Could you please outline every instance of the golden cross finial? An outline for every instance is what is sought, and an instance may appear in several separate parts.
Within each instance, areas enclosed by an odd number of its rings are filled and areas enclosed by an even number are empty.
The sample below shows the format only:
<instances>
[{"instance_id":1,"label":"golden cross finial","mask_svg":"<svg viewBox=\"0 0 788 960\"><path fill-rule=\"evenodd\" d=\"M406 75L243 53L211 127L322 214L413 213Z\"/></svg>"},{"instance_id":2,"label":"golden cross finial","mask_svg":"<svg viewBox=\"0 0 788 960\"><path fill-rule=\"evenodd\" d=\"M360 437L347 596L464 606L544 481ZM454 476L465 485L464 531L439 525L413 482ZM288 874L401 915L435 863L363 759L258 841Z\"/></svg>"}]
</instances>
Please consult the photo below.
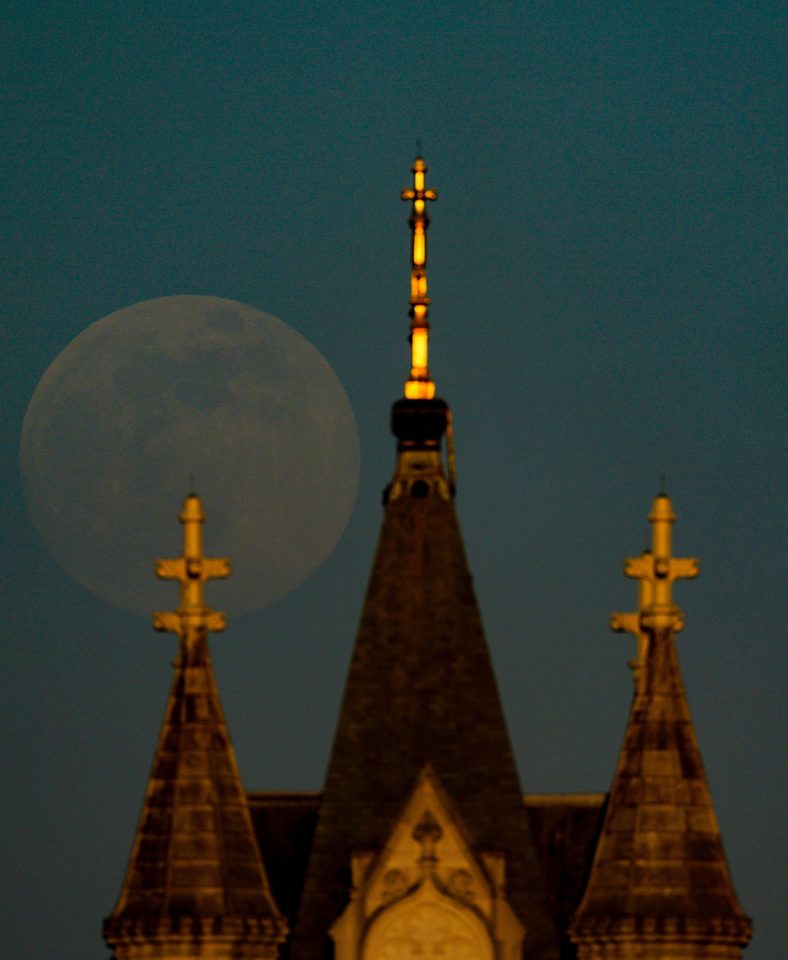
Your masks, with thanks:
<instances>
[{"instance_id":1,"label":"golden cross finial","mask_svg":"<svg viewBox=\"0 0 788 960\"><path fill-rule=\"evenodd\" d=\"M226 614L211 610L204 603L204 584L211 579L228 577L230 573L230 564L228 558L207 558L203 556L202 528L206 518L199 497L191 492L185 499L179 519L183 526L183 555L174 559L159 559L156 564L156 576L162 579L174 579L180 581L180 604L175 612L155 612L153 620L154 629L177 633L184 640L199 633L222 631L226 625Z\"/></svg>"},{"instance_id":2,"label":"golden cross finial","mask_svg":"<svg viewBox=\"0 0 788 960\"><path fill-rule=\"evenodd\" d=\"M614 614L610 624L613 628L635 633L639 638L642 632L651 633L660 629L681 630L684 624L682 611L672 602L672 585L675 580L696 577L699 573L699 562L697 558L677 558L672 556L672 526L676 519L669 496L661 492L655 499L648 519L652 525L652 548L635 558L627 558L624 571L627 576L640 580L639 605L636 628L631 614Z\"/></svg>"},{"instance_id":3,"label":"golden cross finial","mask_svg":"<svg viewBox=\"0 0 788 960\"><path fill-rule=\"evenodd\" d=\"M425 187L427 167L422 157L418 155L411 169L413 174L413 187L402 191L400 199L412 201L411 215L409 219L412 235L412 249L410 314L411 369L409 378L405 385L405 397L409 399L432 399L435 395L435 385L431 380L428 365L428 343L429 329L428 314L430 299L427 295L426 265L427 261L427 231L430 221L427 211L427 201L437 201L437 191Z\"/></svg>"}]
</instances>

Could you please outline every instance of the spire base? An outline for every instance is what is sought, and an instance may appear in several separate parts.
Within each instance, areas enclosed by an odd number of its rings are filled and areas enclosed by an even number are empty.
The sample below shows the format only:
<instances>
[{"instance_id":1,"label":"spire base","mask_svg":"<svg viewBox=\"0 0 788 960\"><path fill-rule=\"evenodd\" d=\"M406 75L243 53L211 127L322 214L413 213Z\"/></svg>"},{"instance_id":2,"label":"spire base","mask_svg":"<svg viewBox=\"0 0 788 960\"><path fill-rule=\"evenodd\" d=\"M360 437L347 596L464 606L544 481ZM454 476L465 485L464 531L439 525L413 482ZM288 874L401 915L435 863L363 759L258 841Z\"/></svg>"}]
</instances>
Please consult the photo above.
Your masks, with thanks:
<instances>
[{"instance_id":1,"label":"spire base","mask_svg":"<svg viewBox=\"0 0 788 960\"><path fill-rule=\"evenodd\" d=\"M391 430L398 440L398 451L440 449L442 437L446 431L448 414L448 405L441 398L405 398L397 401L393 404L391 412Z\"/></svg>"}]
</instances>

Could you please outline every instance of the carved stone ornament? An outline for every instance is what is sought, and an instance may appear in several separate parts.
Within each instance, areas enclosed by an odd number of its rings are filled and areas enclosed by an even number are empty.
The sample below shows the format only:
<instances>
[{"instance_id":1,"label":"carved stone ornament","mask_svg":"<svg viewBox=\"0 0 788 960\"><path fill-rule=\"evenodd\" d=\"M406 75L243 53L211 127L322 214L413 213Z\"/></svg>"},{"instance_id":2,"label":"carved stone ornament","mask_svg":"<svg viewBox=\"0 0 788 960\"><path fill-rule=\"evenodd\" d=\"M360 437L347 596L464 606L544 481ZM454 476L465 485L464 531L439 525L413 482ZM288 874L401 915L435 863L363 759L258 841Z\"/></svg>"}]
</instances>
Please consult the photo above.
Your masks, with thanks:
<instances>
[{"instance_id":1,"label":"carved stone ornament","mask_svg":"<svg viewBox=\"0 0 788 960\"><path fill-rule=\"evenodd\" d=\"M471 901L475 898L474 882L473 875L467 870L462 868L453 871L449 876L447 885L450 892L462 900Z\"/></svg>"},{"instance_id":2,"label":"carved stone ornament","mask_svg":"<svg viewBox=\"0 0 788 960\"><path fill-rule=\"evenodd\" d=\"M396 911L390 918L382 919L373 929L364 950L364 960L431 960L436 957L442 960L489 960L492 954L490 938L479 921L474 917L464 915L440 902L427 900Z\"/></svg>"},{"instance_id":3,"label":"carved stone ornament","mask_svg":"<svg viewBox=\"0 0 788 960\"><path fill-rule=\"evenodd\" d=\"M505 863L502 855L476 851L454 804L441 786L432 767L426 764L388 837L378 853L353 855L351 864L356 881L351 899L331 928L336 960L497 960L513 960L521 955L524 928L507 901L505 890Z\"/></svg>"},{"instance_id":4,"label":"carved stone ornament","mask_svg":"<svg viewBox=\"0 0 788 960\"><path fill-rule=\"evenodd\" d=\"M383 890L381 896L381 900L388 901L394 899L402 895L407 890L408 880L406 873L398 869L390 869L383 875Z\"/></svg>"}]
</instances>

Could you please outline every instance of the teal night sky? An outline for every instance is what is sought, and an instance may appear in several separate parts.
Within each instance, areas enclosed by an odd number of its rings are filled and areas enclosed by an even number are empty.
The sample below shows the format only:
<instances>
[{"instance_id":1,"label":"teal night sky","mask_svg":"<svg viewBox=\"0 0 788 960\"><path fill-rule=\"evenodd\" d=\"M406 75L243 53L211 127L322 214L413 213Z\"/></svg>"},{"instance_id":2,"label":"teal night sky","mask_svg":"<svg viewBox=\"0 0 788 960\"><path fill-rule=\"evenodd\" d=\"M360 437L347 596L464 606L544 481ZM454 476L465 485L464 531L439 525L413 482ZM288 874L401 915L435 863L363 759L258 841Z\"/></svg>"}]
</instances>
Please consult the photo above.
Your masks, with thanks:
<instances>
[{"instance_id":1,"label":"teal night sky","mask_svg":"<svg viewBox=\"0 0 788 960\"><path fill-rule=\"evenodd\" d=\"M609 611L632 609L637 587L622 576L622 560L646 547L649 506L664 473L676 510L675 553L701 557L701 578L675 590L687 622L678 644L691 707L737 890L756 928L746 960L778 960L785 948L785 364L784 8L775 2L421 2L7 2L3 15L2 84L2 518L3 935L6 954L31 960L107 957L99 929L120 888L169 684L174 641L77 587L50 559L27 515L16 464L22 419L37 383L55 356L93 321L142 300L182 293L240 300L282 318L313 343L334 368L350 397L361 439L361 489L350 524L332 557L305 585L267 610L236 619L213 645L217 673L245 784L254 789L320 789L394 455L387 414L407 375L408 207L398 199L420 138L440 200L431 207L430 266L433 378L454 412L458 467L457 505L525 791L607 790L627 719L633 641L608 632ZM175 603L174 589L161 585L163 609ZM221 584L208 597L221 609Z\"/></svg>"}]
</instances>

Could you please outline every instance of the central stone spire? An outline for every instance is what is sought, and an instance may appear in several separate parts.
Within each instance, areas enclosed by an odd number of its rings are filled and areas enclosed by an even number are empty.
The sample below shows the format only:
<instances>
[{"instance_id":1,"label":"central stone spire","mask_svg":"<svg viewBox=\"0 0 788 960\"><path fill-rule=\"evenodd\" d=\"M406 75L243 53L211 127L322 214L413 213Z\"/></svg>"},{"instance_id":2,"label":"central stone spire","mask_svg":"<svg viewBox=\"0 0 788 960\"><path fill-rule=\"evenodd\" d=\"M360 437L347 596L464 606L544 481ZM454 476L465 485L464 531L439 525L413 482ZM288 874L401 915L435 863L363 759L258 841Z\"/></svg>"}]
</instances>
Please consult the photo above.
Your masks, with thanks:
<instances>
[{"instance_id":1,"label":"central stone spire","mask_svg":"<svg viewBox=\"0 0 788 960\"><path fill-rule=\"evenodd\" d=\"M426 354L425 204L424 161L414 163L413 214L413 365L405 396L392 406L392 429L398 440L395 472L386 491L383 521L345 689L289 960L323 960L336 947L336 956L375 960L371 945L399 926L385 926L383 911L362 946L363 930L352 918L355 904L374 902L374 876L386 874L398 823L406 846L414 825L404 828L409 800L416 796L415 817L424 813L419 788L426 769L450 810L440 828L467 838L471 874L486 857L496 864L494 885L487 867L480 867L500 915L513 917L493 935L513 944L525 929L525 951L530 960L556 960L558 942L533 844L513 755L454 506L451 480L442 463L442 439L448 423L448 404L433 395ZM491 938L485 949L496 956Z\"/></svg>"}]
</instances>

